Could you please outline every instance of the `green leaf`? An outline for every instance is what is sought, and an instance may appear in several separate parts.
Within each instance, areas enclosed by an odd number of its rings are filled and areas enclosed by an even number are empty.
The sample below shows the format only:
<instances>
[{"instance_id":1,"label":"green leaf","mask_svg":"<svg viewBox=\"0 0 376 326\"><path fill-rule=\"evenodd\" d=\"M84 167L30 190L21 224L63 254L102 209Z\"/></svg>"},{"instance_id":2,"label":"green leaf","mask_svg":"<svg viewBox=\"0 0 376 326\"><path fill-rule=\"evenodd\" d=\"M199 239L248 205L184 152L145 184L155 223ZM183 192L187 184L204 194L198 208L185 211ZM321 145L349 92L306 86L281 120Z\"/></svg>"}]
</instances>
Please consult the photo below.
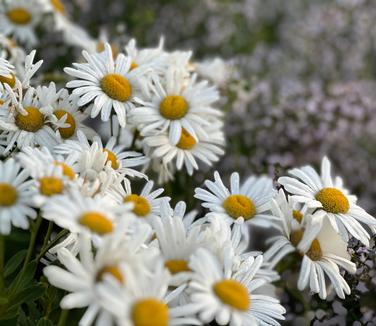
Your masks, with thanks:
<instances>
[{"instance_id":1,"label":"green leaf","mask_svg":"<svg viewBox=\"0 0 376 326\"><path fill-rule=\"evenodd\" d=\"M0 320L6 320L14 318L18 313L18 308L19 307L15 306L6 311L6 312L1 314L0 316ZM13 325L13 324L7 321L7 322L2 325Z\"/></svg>"},{"instance_id":2,"label":"green leaf","mask_svg":"<svg viewBox=\"0 0 376 326\"><path fill-rule=\"evenodd\" d=\"M45 287L39 283L38 284L34 284L24 289L16 294L12 299L12 306L17 306L22 303L24 302L33 301L37 299L42 296L45 290Z\"/></svg>"},{"instance_id":3,"label":"green leaf","mask_svg":"<svg viewBox=\"0 0 376 326\"><path fill-rule=\"evenodd\" d=\"M4 269L4 277L7 277L11 275L20 265L23 261L26 255L27 251L26 249L20 251L11 258L9 260L6 265Z\"/></svg>"},{"instance_id":4,"label":"green leaf","mask_svg":"<svg viewBox=\"0 0 376 326\"><path fill-rule=\"evenodd\" d=\"M24 289L24 288L29 286L32 281L34 277L37 265L37 264L34 260L27 265L24 275L23 273L23 278L17 282L18 278L16 277L11 286L12 287L16 285L17 285L17 289L20 290Z\"/></svg>"}]
</instances>

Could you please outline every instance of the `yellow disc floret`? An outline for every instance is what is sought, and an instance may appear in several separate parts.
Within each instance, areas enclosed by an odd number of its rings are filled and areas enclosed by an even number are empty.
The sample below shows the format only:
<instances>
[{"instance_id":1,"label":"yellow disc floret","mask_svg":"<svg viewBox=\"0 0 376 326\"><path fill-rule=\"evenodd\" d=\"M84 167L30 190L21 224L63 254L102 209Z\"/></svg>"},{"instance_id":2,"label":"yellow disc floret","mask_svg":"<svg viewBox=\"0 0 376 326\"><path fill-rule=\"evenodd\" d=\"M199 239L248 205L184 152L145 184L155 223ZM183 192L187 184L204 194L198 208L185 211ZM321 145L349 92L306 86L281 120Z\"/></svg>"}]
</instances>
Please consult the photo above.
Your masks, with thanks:
<instances>
[{"instance_id":1,"label":"yellow disc floret","mask_svg":"<svg viewBox=\"0 0 376 326\"><path fill-rule=\"evenodd\" d=\"M218 298L224 303L238 310L246 311L250 308L251 299L247 289L244 285L237 281L232 279L227 279L218 282L214 284L213 289Z\"/></svg>"},{"instance_id":2,"label":"yellow disc floret","mask_svg":"<svg viewBox=\"0 0 376 326\"><path fill-rule=\"evenodd\" d=\"M124 282L124 278L122 273L120 269L117 265L108 265L110 266L105 266L105 267L101 269L97 275L97 281L102 281L105 274L110 274L114 277L121 283L122 283Z\"/></svg>"},{"instance_id":3,"label":"yellow disc floret","mask_svg":"<svg viewBox=\"0 0 376 326\"><path fill-rule=\"evenodd\" d=\"M0 83L8 84L11 88L15 88L14 87L16 83L16 78L14 74L11 74L11 77L1 76L0 77Z\"/></svg>"},{"instance_id":4,"label":"yellow disc floret","mask_svg":"<svg viewBox=\"0 0 376 326\"><path fill-rule=\"evenodd\" d=\"M319 241L316 239L314 239L311 244L309 250L305 253L311 260L316 261L321 259L323 255ZM290 237L290 242L294 245L296 248L302 239L304 234L304 228L303 228L291 232ZM300 252L301 255L304 255L304 253Z\"/></svg>"},{"instance_id":5,"label":"yellow disc floret","mask_svg":"<svg viewBox=\"0 0 376 326\"><path fill-rule=\"evenodd\" d=\"M136 215L140 217L144 217L148 215L150 213L151 209L150 205L147 199L142 196L135 194L129 194L131 195L127 195L124 199L124 202L130 202L134 203L134 206L133 211Z\"/></svg>"},{"instance_id":6,"label":"yellow disc floret","mask_svg":"<svg viewBox=\"0 0 376 326\"><path fill-rule=\"evenodd\" d=\"M224 203L223 201L223 206L228 214L233 218L236 219L239 217L243 217L246 221L252 218L256 213L256 208L253 202L247 197L243 195L237 195L231 195L225 199Z\"/></svg>"},{"instance_id":7,"label":"yellow disc floret","mask_svg":"<svg viewBox=\"0 0 376 326\"><path fill-rule=\"evenodd\" d=\"M107 159L106 163L109 162L111 163L111 167L115 170L117 170L119 167L119 163L116 156L113 152L106 149L103 149L104 152L107 153Z\"/></svg>"},{"instance_id":8,"label":"yellow disc floret","mask_svg":"<svg viewBox=\"0 0 376 326\"><path fill-rule=\"evenodd\" d=\"M180 119L186 115L188 111L188 104L184 97L179 95L171 95L167 96L161 101L160 106L160 114L165 118L171 120L175 120Z\"/></svg>"},{"instance_id":9,"label":"yellow disc floret","mask_svg":"<svg viewBox=\"0 0 376 326\"><path fill-rule=\"evenodd\" d=\"M181 149L185 150L189 150L193 148L195 146L196 142L196 141L189 132L185 131L187 130L183 128L182 131L179 141L176 146Z\"/></svg>"},{"instance_id":10,"label":"yellow disc floret","mask_svg":"<svg viewBox=\"0 0 376 326\"><path fill-rule=\"evenodd\" d=\"M165 262L165 266L170 272L172 275L182 272L186 272L190 271L189 266L188 268L188 263L186 260L172 259Z\"/></svg>"},{"instance_id":11,"label":"yellow disc floret","mask_svg":"<svg viewBox=\"0 0 376 326\"><path fill-rule=\"evenodd\" d=\"M8 207L13 205L17 202L18 194L16 188L10 184L6 183L0 183L0 206L4 207Z\"/></svg>"},{"instance_id":12,"label":"yellow disc floret","mask_svg":"<svg viewBox=\"0 0 376 326\"><path fill-rule=\"evenodd\" d=\"M30 132L36 132L42 128L44 124L44 117L42 113L40 112L38 108L31 106L25 108L25 110L27 114L25 115L18 113L15 117L15 125L22 130Z\"/></svg>"},{"instance_id":13,"label":"yellow disc floret","mask_svg":"<svg viewBox=\"0 0 376 326\"><path fill-rule=\"evenodd\" d=\"M108 96L112 99L122 102L124 102L128 100L132 94L132 87L130 83L126 78L119 74L113 73L114 74L109 74L103 77L101 81L100 80L100 85L102 89L106 94Z\"/></svg>"},{"instance_id":14,"label":"yellow disc floret","mask_svg":"<svg viewBox=\"0 0 376 326\"><path fill-rule=\"evenodd\" d=\"M168 306L164 303L158 300L150 298L151 299L144 299L137 302L132 306L131 316L134 326L169 326L169 315Z\"/></svg>"},{"instance_id":15,"label":"yellow disc floret","mask_svg":"<svg viewBox=\"0 0 376 326\"><path fill-rule=\"evenodd\" d=\"M299 211L297 210L293 210L293 218L300 223L301 223L303 218L303 214Z\"/></svg>"},{"instance_id":16,"label":"yellow disc floret","mask_svg":"<svg viewBox=\"0 0 376 326\"><path fill-rule=\"evenodd\" d=\"M43 177L39 179L40 187L40 193L46 196L52 196L57 194L61 194L64 188L64 185L62 180L58 178L54 177Z\"/></svg>"},{"instance_id":17,"label":"yellow disc floret","mask_svg":"<svg viewBox=\"0 0 376 326\"><path fill-rule=\"evenodd\" d=\"M138 64L134 62L132 62L130 68L130 70L132 70L138 67Z\"/></svg>"},{"instance_id":18,"label":"yellow disc floret","mask_svg":"<svg viewBox=\"0 0 376 326\"><path fill-rule=\"evenodd\" d=\"M65 8L63 4L60 0L50 0L51 5L52 5L55 10L63 15L65 14Z\"/></svg>"},{"instance_id":19,"label":"yellow disc floret","mask_svg":"<svg viewBox=\"0 0 376 326\"><path fill-rule=\"evenodd\" d=\"M345 214L349 211L350 205L348 200L346 196L339 190L335 188L331 188L327 187L329 188L324 188L319 191L315 196L316 200L320 201L325 211L336 214L340 213Z\"/></svg>"},{"instance_id":20,"label":"yellow disc floret","mask_svg":"<svg viewBox=\"0 0 376 326\"><path fill-rule=\"evenodd\" d=\"M54 111L54 115L60 120L62 117L66 116L66 118L65 123L70 125L68 127L64 127L58 128L59 131L62 138L67 139L73 136L75 132L76 128L76 122L72 114L62 109L61 109Z\"/></svg>"},{"instance_id":21,"label":"yellow disc floret","mask_svg":"<svg viewBox=\"0 0 376 326\"><path fill-rule=\"evenodd\" d=\"M111 233L113 229L113 225L111 221L103 214L98 212L92 211L88 211L90 212L86 212L80 216L79 221L80 224L87 227L88 228L93 232L102 235L109 233Z\"/></svg>"},{"instance_id":22,"label":"yellow disc floret","mask_svg":"<svg viewBox=\"0 0 376 326\"><path fill-rule=\"evenodd\" d=\"M62 171L64 176L68 177L70 180L74 180L76 178L76 174L71 167L67 165L68 164L61 162L57 162L56 160L55 165L61 166L63 171Z\"/></svg>"},{"instance_id":23,"label":"yellow disc floret","mask_svg":"<svg viewBox=\"0 0 376 326\"><path fill-rule=\"evenodd\" d=\"M24 8L18 7L20 8L14 8L7 12L7 17L8 15L9 20L15 24L20 25L25 25L29 23L31 21L32 17L30 13Z\"/></svg>"}]
</instances>

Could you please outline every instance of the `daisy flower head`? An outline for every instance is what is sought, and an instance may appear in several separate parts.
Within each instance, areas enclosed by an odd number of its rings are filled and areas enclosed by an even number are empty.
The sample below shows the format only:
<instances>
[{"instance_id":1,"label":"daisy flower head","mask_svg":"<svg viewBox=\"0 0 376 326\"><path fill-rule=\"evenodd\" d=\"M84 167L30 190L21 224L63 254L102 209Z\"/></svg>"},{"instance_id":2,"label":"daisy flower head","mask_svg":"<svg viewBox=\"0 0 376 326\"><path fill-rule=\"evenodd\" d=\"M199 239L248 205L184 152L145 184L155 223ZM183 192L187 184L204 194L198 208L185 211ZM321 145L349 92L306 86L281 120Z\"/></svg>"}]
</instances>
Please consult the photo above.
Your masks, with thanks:
<instances>
[{"instance_id":1,"label":"daisy flower head","mask_svg":"<svg viewBox=\"0 0 376 326\"><path fill-rule=\"evenodd\" d=\"M131 70L132 58L119 54L114 61L111 46L106 42L104 52L90 54L84 50L82 53L87 62L73 64L74 68L64 68L65 72L78 79L66 83L68 88L74 88L73 93L81 97L78 102L78 106L83 106L93 103L91 110L92 119L101 113L101 120L108 121L112 112L115 112L122 127L126 125L126 114L135 107L134 103L134 99L138 97L142 87L141 77L144 72L143 69L135 69Z\"/></svg>"},{"instance_id":2,"label":"daisy flower head","mask_svg":"<svg viewBox=\"0 0 376 326\"><path fill-rule=\"evenodd\" d=\"M35 204L39 207L52 197L66 193L76 178L76 175L73 170L68 164L61 160L60 161L51 159L51 154L46 147L41 150L36 148L26 147L22 152L18 153L17 157L23 167L28 171L30 175L35 181L36 186L38 190L34 197Z\"/></svg>"},{"instance_id":3,"label":"daisy flower head","mask_svg":"<svg viewBox=\"0 0 376 326\"><path fill-rule=\"evenodd\" d=\"M15 68L9 61L5 59L0 57L0 84L3 88L2 84L7 83L10 87L14 87L16 82L15 75Z\"/></svg>"},{"instance_id":4,"label":"daisy flower head","mask_svg":"<svg viewBox=\"0 0 376 326\"><path fill-rule=\"evenodd\" d=\"M151 229L144 230L133 237L133 239L126 238L122 232L118 232L104 238L102 244L95 251L92 245L90 237L82 234L78 237L79 259L66 248L61 248L57 253L57 257L63 267L50 265L45 268L44 272L50 283L57 287L65 290L69 293L63 297L60 306L64 309L82 308L87 307L86 311L80 321L80 325L88 325L92 324L97 316L96 325L110 325L115 324L115 317L102 303L98 289L99 285L102 284L105 278L109 278L118 286L125 282L123 268L125 264L137 271L142 270L141 259L148 259L143 253L140 248L144 240L151 236Z\"/></svg>"},{"instance_id":5,"label":"daisy flower head","mask_svg":"<svg viewBox=\"0 0 376 326\"><path fill-rule=\"evenodd\" d=\"M35 33L35 28L41 19L41 8L38 0L6 0L1 2L0 7L0 29L4 35L13 37L20 42L29 45L34 45L37 41Z\"/></svg>"},{"instance_id":6,"label":"daisy flower head","mask_svg":"<svg viewBox=\"0 0 376 326\"><path fill-rule=\"evenodd\" d=\"M196 82L197 75L190 76L188 82L181 71L173 66L170 66L167 70L166 75L162 78L154 78L153 84L150 84L151 94L150 100L143 101L143 107L139 107L135 110L131 111L131 120L138 128L143 136L152 131L156 133L168 130L170 142L174 145L178 143L182 133L183 127L196 141L198 140L197 133L200 131L205 133L204 128L210 125L210 117L219 117L223 114L217 109L212 107L215 102L220 98L217 90L214 86L209 86L207 81Z\"/></svg>"},{"instance_id":7,"label":"daisy flower head","mask_svg":"<svg viewBox=\"0 0 376 326\"><path fill-rule=\"evenodd\" d=\"M189 285L190 297L192 301L192 305L197 308L199 318L202 322L207 324L214 320L220 325L240 326L243 325L279 325L278 320L283 320L285 311L277 299L268 296L255 293L256 290L268 283L267 279L255 277L262 264L263 260L263 256L250 257L241 265L238 271L234 272L231 265L231 261L224 264L219 261L214 255L205 249L201 248L192 256L189 266L193 273L192 280Z\"/></svg>"},{"instance_id":8,"label":"daisy flower head","mask_svg":"<svg viewBox=\"0 0 376 326\"><path fill-rule=\"evenodd\" d=\"M154 181L147 181L142 190L140 194L132 192L131 182L127 179L122 176L120 176L117 181L113 186L109 188L107 192L110 196L114 198L116 202L121 203L133 203L133 212L135 216L146 221L149 221L153 218L161 215L161 201L168 201L171 199L168 197L158 197L164 192L164 188L160 188L153 191Z\"/></svg>"},{"instance_id":9,"label":"daisy flower head","mask_svg":"<svg viewBox=\"0 0 376 326\"><path fill-rule=\"evenodd\" d=\"M131 210L133 205L127 204L117 205L106 196L87 197L83 196L78 190L73 189L66 194L55 196L46 202L42 209L42 216L46 219L52 221L61 227L67 229L71 232L76 233L84 233L94 235L98 240L105 235L112 233L117 228L122 229L133 221L134 216Z\"/></svg>"},{"instance_id":10,"label":"daisy flower head","mask_svg":"<svg viewBox=\"0 0 376 326\"><path fill-rule=\"evenodd\" d=\"M115 175L135 176L145 178L146 176L142 173L132 168L145 164L148 160L148 158L137 152L131 151L124 151L124 145L116 145L116 138L112 136L104 146L101 139L102 138L95 136L91 144L83 132L79 131L77 133L77 140L68 140L61 144L55 147L55 153L65 155L71 154L76 157L76 161L73 166L76 172L84 177L95 178L102 172L109 171Z\"/></svg>"},{"instance_id":11,"label":"daisy flower head","mask_svg":"<svg viewBox=\"0 0 376 326\"><path fill-rule=\"evenodd\" d=\"M344 188L342 179L338 176L333 178L331 174L331 164L327 157L323 157L320 176L311 166L305 166L300 168L296 168L289 171L290 177L280 177L278 181L292 196L292 198L298 202L304 203L309 208L314 209L313 218L319 220L328 219L334 230L340 234L346 242L349 238L349 234L359 240L368 247L370 235L362 224L375 228L376 224L376 219L369 214L363 209L357 205L357 199L354 195L350 195L347 189Z\"/></svg>"},{"instance_id":12,"label":"daisy flower head","mask_svg":"<svg viewBox=\"0 0 376 326\"><path fill-rule=\"evenodd\" d=\"M269 203L275 193L271 179L266 176L251 176L240 186L239 174L234 172L230 178L230 190L224 185L217 170L214 174L214 182L206 179L205 184L210 191L200 188L196 188L194 197L202 201L202 206L210 210L208 217L212 215L224 219L230 224L235 223L233 222L242 217L245 221L245 225L250 224L266 227L274 226L273 220L276 220L269 211Z\"/></svg>"},{"instance_id":13,"label":"daisy flower head","mask_svg":"<svg viewBox=\"0 0 376 326\"><path fill-rule=\"evenodd\" d=\"M13 102L10 107L4 106L0 106L0 130L3 130L3 137L6 138L7 146L4 153L8 153L12 149L15 144L20 149L21 149L27 146L44 146L50 148L50 149L59 143L59 139L56 135L53 129L53 123L51 119L49 107L43 105L40 101L34 88L28 88L24 94L20 91L19 95L17 95L8 87L7 87Z\"/></svg>"},{"instance_id":14,"label":"daisy flower head","mask_svg":"<svg viewBox=\"0 0 376 326\"><path fill-rule=\"evenodd\" d=\"M301 264L298 282L298 289L303 290L308 286L312 292L319 294L320 298L325 299L327 294L325 275L328 277L336 292L340 298L344 298L346 294L350 294L350 288L340 273L339 266L347 270L348 272L355 273L356 269L355 264L351 262L350 257L347 251L347 245L332 227L328 220L325 219L322 224L316 221L313 216L308 213L304 214L300 211L293 209L293 205L281 189L275 201L273 199L272 210L274 215L280 219L281 229L282 234L272 238L272 246L265 252L264 257L274 266L286 256L291 253L298 253L301 258Z\"/></svg>"},{"instance_id":15,"label":"daisy flower head","mask_svg":"<svg viewBox=\"0 0 376 326\"><path fill-rule=\"evenodd\" d=\"M203 162L209 166L214 162L218 161L220 156L224 154L224 151L221 147L225 144L223 132L218 124L213 124L207 127L205 133L198 131L197 134L197 140L185 129L183 128L178 142L176 145L172 144L168 134L166 131L162 133L152 133L144 138L143 143L152 149L151 155L154 157L161 158L164 164L168 164L174 160L177 170L181 170L184 165L189 175L192 175L194 170L200 169L199 168L197 161Z\"/></svg>"},{"instance_id":16,"label":"daisy flower head","mask_svg":"<svg viewBox=\"0 0 376 326\"><path fill-rule=\"evenodd\" d=\"M185 286L181 286L170 292L168 290L170 274L164 267L162 261L156 260L151 270L147 272L134 273L128 266L124 266L124 273L126 281L121 287L110 278L105 278L104 283L99 286L103 304L113 314L117 316L117 320L120 325L129 326L157 326L190 325L202 325L193 315L192 309L189 305L177 306L171 304L184 290Z\"/></svg>"},{"instance_id":17,"label":"daisy flower head","mask_svg":"<svg viewBox=\"0 0 376 326\"><path fill-rule=\"evenodd\" d=\"M9 234L11 230L11 225L24 229L29 228L29 219L35 219L37 215L36 211L32 208L33 204L32 198L35 193L32 180L28 180L29 176L28 172L21 167L13 158L11 158L5 161L0 161L0 234Z\"/></svg>"}]
</instances>

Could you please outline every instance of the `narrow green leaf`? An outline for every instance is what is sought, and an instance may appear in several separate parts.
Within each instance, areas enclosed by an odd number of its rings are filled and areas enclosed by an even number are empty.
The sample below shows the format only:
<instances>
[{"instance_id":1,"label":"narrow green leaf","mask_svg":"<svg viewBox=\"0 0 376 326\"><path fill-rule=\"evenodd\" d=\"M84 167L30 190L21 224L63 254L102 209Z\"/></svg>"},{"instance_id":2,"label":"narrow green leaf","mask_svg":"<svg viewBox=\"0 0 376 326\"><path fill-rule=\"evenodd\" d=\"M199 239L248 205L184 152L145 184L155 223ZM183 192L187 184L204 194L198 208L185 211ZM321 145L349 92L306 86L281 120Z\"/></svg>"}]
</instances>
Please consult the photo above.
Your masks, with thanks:
<instances>
[{"instance_id":1,"label":"narrow green leaf","mask_svg":"<svg viewBox=\"0 0 376 326\"><path fill-rule=\"evenodd\" d=\"M34 284L17 293L12 299L11 304L12 302L12 306L17 306L24 302L33 301L37 299L42 296L45 290L45 287L40 284L41 283L37 284L34 283Z\"/></svg>"},{"instance_id":2,"label":"narrow green leaf","mask_svg":"<svg viewBox=\"0 0 376 326\"><path fill-rule=\"evenodd\" d=\"M37 324L37 326L53 326L54 324L51 320L44 318L43 318L39 320Z\"/></svg>"},{"instance_id":3,"label":"narrow green leaf","mask_svg":"<svg viewBox=\"0 0 376 326\"><path fill-rule=\"evenodd\" d=\"M21 265L26 255L27 251L26 249L20 251L11 258L9 260L6 264L4 270L4 277L8 277L9 276L14 272L16 271L16 269Z\"/></svg>"}]
</instances>

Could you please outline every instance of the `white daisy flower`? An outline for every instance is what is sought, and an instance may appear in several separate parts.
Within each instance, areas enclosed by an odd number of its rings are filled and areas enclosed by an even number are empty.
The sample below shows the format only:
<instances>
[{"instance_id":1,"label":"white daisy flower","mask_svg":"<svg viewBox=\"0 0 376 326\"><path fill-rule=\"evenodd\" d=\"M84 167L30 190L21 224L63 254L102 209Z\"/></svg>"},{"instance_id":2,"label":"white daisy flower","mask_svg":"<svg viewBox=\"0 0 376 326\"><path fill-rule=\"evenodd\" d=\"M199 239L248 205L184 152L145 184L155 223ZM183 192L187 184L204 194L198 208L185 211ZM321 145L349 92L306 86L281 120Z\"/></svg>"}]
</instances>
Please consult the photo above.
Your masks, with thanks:
<instances>
[{"instance_id":1,"label":"white daisy flower","mask_svg":"<svg viewBox=\"0 0 376 326\"><path fill-rule=\"evenodd\" d=\"M132 168L133 167L145 164L149 159L137 152L131 151L124 151L124 145L115 145L116 141L115 137L111 137L104 147L100 137L94 136L91 145L85 135L81 131L77 131L77 140L67 140L62 144L55 147L55 153L64 155L71 154L76 156L76 162L73 166L76 172L83 176L87 176L90 178L95 178L102 172L109 169L115 173L127 176L134 176L146 178L144 174Z\"/></svg>"},{"instance_id":2,"label":"white daisy flower","mask_svg":"<svg viewBox=\"0 0 376 326\"><path fill-rule=\"evenodd\" d=\"M71 232L76 233L87 233L96 235L100 237L113 232L119 226L122 230L127 224L131 223L134 216L132 213L132 204L115 205L108 197L101 196L97 196L93 198L89 197L85 197L75 190L71 190L68 194L64 195L55 196L46 202L42 209L42 215L44 218L52 221L61 227L67 229Z\"/></svg>"},{"instance_id":3,"label":"white daisy flower","mask_svg":"<svg viewBox=\"0 0 376 326\"><path fill-rule=\"evenodd\" d=\"M181 170L184 165L189 175L192 175L194 170L198 170L197 160L201 161L210 166L215 162L219 160L219 156L224 155L224 150L220 147L224 145L224 136L222 131L219 126L214 124L206 128L205 134L197 133L197 140L185 129L183 128L178 142L176 145L172 144L166 131L159 134L152 133L150 136L146 136L143 141L146 146L151 147L152 151L151 155L154 157L161 158L164 164L167 164L175 159L175 162L177 170Z\"/></svg>"},{"instance_id":4,"label":"white daisy flower","mask_svg":"<svg viewBox=\"0 0 376 326\"><path fill-rule=\"evenodd\" d=\"M154 181L148 181L144 186L140 194L132 192L131 185L130 181L121 176L117 181L107 192L108 195L114 198L116 202L121 203L134 203L133 212L135 216L150 222L153 217L161 216L161 201L168 201L171 199L168 197L158 197L164 192L164 188L160 188L152 191L154 185Z\"/></svg>"},{"instance_id":5,"label":"white daisy flower","mask_svg":"<svg viewBox=\"0 0 376 326\"><path fill-rule=\"evenodd\" d=\"M240 326L253 325L279 325L278 320L284 320L285 309L279 303L277 299L264 295L256 294L255 291L262 286L268 283L267 279L260 278L256 278L255 275L261 266L263 261L263 256L250 257L242 264L237 272L233 272L231 260L222 264L215 256L205 249L199 249L192 257L189 266L193 272L192 280L189 285L190 296L192 301L192 305L198 309L198 313L200 320L204 323L209 323L214 320L220 325Z\"/></svg>"},{"instance_id":6,"label":"white daisy flower","mask_svg":"<svg viewBox=\"0 0 376 326\"><path fill-rule=\"evenodd\" d=\"M220 87L225 85L229 78L231 74L231 70L232 68L229 63L227 63L220 58L216 57L216 58L209 60L202 61L195 64L196 71L200 74L199 75L210 80L215 84Z\"/></svg>"},{"instance_id":7,"label":"white daisy flower","mask_svg":"<svg viewBox=\"0 0 376 326\"><path fill-rule=\"evenodd\" d=\"M140 78L144 71L140 68L131 70L131 64L132 58L119 54L114 62L112 51L110 45L106 43L104 52L99 54L90 54L85 51L81 52L88 63L76 63L72 65L77 69L69 68L64 69L66 73L79 79L67 82L67 87L74 88L73 93L80 96L78 103L79 106L84 106L90 103L94 102L91 112L91 117L96 117L100 112L102 121L108 121L114 109L122 128L126 125L126 113L134 107L133 101L138 95L143 85Z\"/></svg>"},{"instance_id":8,"label":"white daisy flower","mask_svg":"<svg viewBox=\"0 0 376 326\"><path fill-rule=\"evenodd\" d=\"M272 208L273 212L280 220L282 235L276 236L270 240L274 243L263 256L270 261L272 266L276 265L280 261L287 255L293 252L297 252L301 255L302 259L298 284L298 289L302 290L308 286L312 292L319 294L320 298L325 299L327 294L325 275L327 275L337 294L340 298L344 298L346 294L350 294L350 289L340 272L338 266L342 267L354 274L356 270L355 264L350 261L350 256L347 251L347 245L335 231L331 226L328 220L324 220L322 227L313 217L309 215L305 216L299 211L293 209L293 205L286 198L286 197L281 189L277 198L273 201Z\"/></svg>"},{"instance_id":9,"label":"white daisy flower","mask_svg":"<svg viewBox=\"0 0 376 326\"><path fill-rule=\"evenodd\" d=\"M15 68L9 61L5 59L0 57L0 83L7 83L8 85L13 83L13 87L15 83L14 76Z\"/></svg>"},{"instance_id":10,"label":"white daisy flower","mask_svg":"<svg viewBox=\"0 0 376 326\"><path fill-rule=\"evenodd\" d=\"M36 44L37 40L34 29L40 21L41 15L41 7L38 0L7 0L0 3L0 29L4 35L13 37L20 42L30 45Z\"/></svg>"},{"instance_id":11,"label":"white daisy flower","mask_svg":"<svg viewBox=\"0 0 376 326\"><path fill-rule=\"evenodd\" d=\"M0 234L9 234L11 230L11 225L24 229L29 228L29 218L35 219L37 215L36 211L32 207L33 205L32 198L35 192L32 186L33 182L32 180L26 180L30 177L26 170L21 169L21 166L11 158L5 161L0 161Z\"/></svg>"},{"instance_id":12,"label":"white daisy flower","mask_svg":"<svg viewBox=\"0 0 376 326\"><path fill-rule=\"evenodd\" d=\"M196 76L192 76L187 82L179 69L171 67L167 70L165 79L154 78L154 84L149 86L153 94L149 101L142 101L143 106L131 111L131 120L140 130L142 135L146 135L151 131L169 131L169 137L172 144L178 144L183 128L197 141L197 132L205 133L204 127L210 126L210 117L218 117L223 114L219 111L211 106L219 99L217 88L208 85L207 81L196 82Z\"/></svg>"},{"instance_id":13,"label":"white daisy flower","mask_svg":"<svg viewBox=\"0 0 376 326\"><path fill-rule=\"evenodd\" d=\"M307 166L290 170L288 173L294 177L283 177L279 178L278 182L283 185L286 190L293 195L291 199L306 204L309 208L316 209L312 217L320 221L327 218L335 231L339 233L346 242L349 238L348 234L350 234L367 246L369 246L370 235L364 228L361 223L374 228L376 225L376 219L356 204L357 199L354 195L350 195L343 185L343 180L339 177L332 178L331 173L331 165L327 157L324 157L322 161L321 172L320 176L311 166Z\"/></svg>"},{"instance_id":14,"label":"white daisy flower","mask_svg":"<svg viewBox=\"0 0 376 326\"><path fill-rule=\"evenodd\" d=\"M44 273L52 285L65 290L70 293L65 295L59 305L64 309L80 308L87 307L86 311L80 321L80 325L91 325L97 316L96 325L113 325L115 320L113 316L101 302L99 295L98 288L99 284L103 283L104 278L110 277L117 286L125 281L122 269L124 264L126 264L138 272L143 269L141 265L142 260L148 260L148 256L143 254L142 246L145 240L151 237L151 228L144 224L143 229L139 229L131 238L124 236L122 232L119 232L104 238L100 247L94 251L89 237L81 235L79 239L79 260L75 255L65 248L61 248L57 253L58 259L65 268L54 266L49 266L44 269Z\"/></svg>"},{"instance_id":15,"label":"white daisy flower","mask_svg":"<svg viewBox=\"0 0 376 326\"><path fill-rule=\"evenodd\" d=\"M35 56L36 54L36 50L33 50L25 57L24 64L20 66L17 70L17 76L18 78L21 82L22 86L24 89L29 87L30 86L30 82L32 78L43 64L43 60L40 60L34 63Z\"/></svg>"},{"instance_id":16,"label":"white daisy flower","mask_svg":"<svg viewBox=\"0 0 376 326\"><path fill-rule=\"evenodd\" d=\"M161 217L156 217L151 220L156 237L156 242L160 250L165 266L170 272L172 276L170 281L170 285L175 286L181 285L187 282L191 276L191 272L188 266L191 255L204 244L200 232L201 228L199 226L191 227L185 225L183 216L179 210L184 209L185 212L185 206L178 208L176 217L169 206L166 202L162 210Z\"/></svg>"},{"instance_id":17,"label":"white daisy flower","mask_svg":"<svg viewBox=\"0 0 376 326\"><path fill-rule=\"evenodd\" d=\"M52 148L58 144L59 140L51 126L50 110L48 106L43 106L36 95L36 90L32 88L27 89L25 94L20 93L20 99L17 99L15 94L11 89L7 88L11 95L13 104L10 108L4 105L0 107L0 130L3 130L3 137L6 137L7 145L4 153L10 152L14 145L21 149L27 146L34 146L38 145Z\"/></svg>"},{"instance_id":18,"label":"white daisy flower","mask_svg":"<svg viewBox=\"0 0 376 326\"><path fill-rule=\"evenodd\" d=\"M263 176L258 177L254 176L249 177L240 187L239 182L239 174L234 172L231 176L230 180L231 186L230 190L224 185L218 172L214 172L214 177L215 181L206 180L205 185L211 192L201 188L196 188L194 197L203 201L202 206L210 210L208 216L213 215L219 218L223 218L230 224L241 217L245 220L245 224L251 224L266 227L274 226L273 220L276 220L269 212L269 203L275 193L273 186L272 181L269 177Z\"/></svg>"},{"instance_id":19,"label":"white daisy flower","mask_svg":"<svg viewBox=\"0 0 376 326\"><path fill-rule=\"evenodd\" d=\"M100 290L102 301L105 306L112 314L116 315L119 324L125 326L163 326L186 325L202 325L199 321L192 316L193 311L189 305L177 306L170 305L181 293L184 290L185 286L180 287L169 293L168 288L170 278L170 274L164 267L162 261L155 261L152 271L136 273L127 266L124 267L126 283L121 286L109 277L104 279L104 284L98 286Z\"/></svg>"}]
</instances>

